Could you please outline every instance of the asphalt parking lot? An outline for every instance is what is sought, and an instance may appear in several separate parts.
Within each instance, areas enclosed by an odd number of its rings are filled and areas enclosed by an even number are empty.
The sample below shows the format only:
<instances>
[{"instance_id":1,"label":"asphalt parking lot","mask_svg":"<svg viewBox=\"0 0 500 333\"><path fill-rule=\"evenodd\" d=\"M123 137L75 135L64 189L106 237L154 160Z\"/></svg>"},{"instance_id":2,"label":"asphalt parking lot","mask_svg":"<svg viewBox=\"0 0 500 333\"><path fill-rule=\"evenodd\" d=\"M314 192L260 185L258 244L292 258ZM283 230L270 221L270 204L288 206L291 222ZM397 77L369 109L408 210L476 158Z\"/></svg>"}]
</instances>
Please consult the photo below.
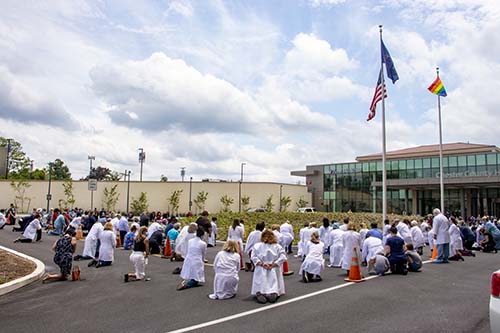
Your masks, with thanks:
<instances>
[{"instance_id":1,"label":"asphalt parking lot","mask_svg":"<svg viewBox=\"0 0 500 333\"><path fill-rule=\"evenodd\" d=\"M0 312L1 332L37 332L44 331L83 332L167 332L181 329L207 332L224 331L231 332L243 330L250 332L291 331L388 332L489 332L488 310L489 294L489 278L492 271L498 269L499 261L497 255L478 253L476 258L466 257L466 262L455 262L445 265L425 264L423 272L400 276L374 277L363 283L349 284L344 281L345 275L340 269L326 268L321 282L304 284L296 273L285 278L286 294L274 305L258 305L250 295L252 274L240 271L239 294L233 299L221 301L210 300L207 295L212 292L213 270L208 264L205 268L206 282L204 286L182 291L175 290L181 277L170 274L178 264L158 257L150 258L146 271L152 280L148 282L123 283L123 273L133 270L126 251L120 249L115 252L114 266L96 269L87 267L85 262L81 262L82 281L72 282L35 283L0 298ZM46 264L48 271L58 271L53 263L50 248L55 238L44 235L42 242L31 244L13 244L12 240L19 235L6 227L0 234L0 244L38 258ZM297 272L301 263L298 259L289 256L290 268ZM211 263L220 246L208 249L208 259ZM77 254L83 250L83 242L78 241Z\"/></svg>"}]
</instances>

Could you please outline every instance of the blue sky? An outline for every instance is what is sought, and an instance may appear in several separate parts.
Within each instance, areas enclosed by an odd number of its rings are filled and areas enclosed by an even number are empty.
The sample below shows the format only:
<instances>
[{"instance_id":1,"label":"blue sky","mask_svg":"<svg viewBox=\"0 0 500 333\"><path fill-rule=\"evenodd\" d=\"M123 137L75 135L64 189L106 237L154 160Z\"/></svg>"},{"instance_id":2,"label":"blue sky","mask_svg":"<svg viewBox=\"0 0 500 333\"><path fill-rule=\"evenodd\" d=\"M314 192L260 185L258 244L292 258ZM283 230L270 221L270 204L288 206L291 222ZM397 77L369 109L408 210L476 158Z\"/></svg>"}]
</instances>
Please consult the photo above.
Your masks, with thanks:
<instances>
[{"instance_id":1,"label":"blue sky","mask_svg":"<svg viewBox=\"0 0 500 333\"><path fill-rule=\"evenodd\" d=\"M179 179L179 167L187 167L187 175L197 179L206 178L239 179L240 162L246 162L246 180L298 182L289 173L308 164L351 161L357 156L381 151L381 131L380 116L367 124L366 119L379 68L380 54L377 25L384 24L384 39L401 78L395 85L389 84L387 104L387 137L389 150L437 142L436 98L425 89L434 79L436 65L441 67L441 76L449 95L443 102L444 141L500 144L492 133L496 130L500 65L497 56L500 50L500 4L492 0L390 0L186 1L55 1L2 1L0 9L0 135L19 140L38 168L56 158L64 159L77 179L88 172L87 155L95 155L98 164L116 170L130 169L138 178L137 148L143 147L147 154L143 178L158 181L162 173L172 180Z\"/></svg>"}]
</instances>

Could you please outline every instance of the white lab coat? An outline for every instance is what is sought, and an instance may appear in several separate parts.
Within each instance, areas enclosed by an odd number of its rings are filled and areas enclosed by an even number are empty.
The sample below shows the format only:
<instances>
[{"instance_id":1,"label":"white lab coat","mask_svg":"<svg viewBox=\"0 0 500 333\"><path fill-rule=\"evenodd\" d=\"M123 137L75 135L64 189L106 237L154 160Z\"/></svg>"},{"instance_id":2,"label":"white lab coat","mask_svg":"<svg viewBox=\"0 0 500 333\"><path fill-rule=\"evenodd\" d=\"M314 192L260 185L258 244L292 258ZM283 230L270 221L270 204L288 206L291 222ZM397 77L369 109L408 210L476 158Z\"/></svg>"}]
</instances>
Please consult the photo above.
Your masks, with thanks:
<instances>
[{"instance_id":1,"label":"white lab coat","mask_svg":"<svg viewBox=\"0 0 500 333\"><path fill-rule=\"evenodd\" d=\"M211 233L208 238L208 244L214 246L216 245L216 241L217 225L212 220L211 222L212 229Z\"/></svg>"},{"instance_id":2,"label":"white lab coat","mask_svg":"<svg viewBox=\"0 0 500 333\"><path fill-rule=\"evenodd\" d=\"M259 243L261 239L262 231L258 230L253 230L249 235L247 239L244 252L248 255L250 255L250 253L255 245L255 244Z\"/></svg>"},{"instance_id":3,"label":"white lab coat","mask_svg":"<svg viewBox=\"0 0 500 333\"><path fill-rule=\"evenodd\" d=\"M306 255L305 254L307 244L310 240L311 239L311 235L315 232L317 232L317 228L313 227L308 227L307 229L306 227L302 234L301 240L300 240L302 244L302 252L303 250L302 256Z\"/></svg>"},{"instance_id":4,"label":"white lab coat","mask_svg":"<svg viewBox=\"0 0 500 333\"><path fill-rule=\"evenodd\" d=\"M323 257L324 247L325 247L324 243L320 241L320 242L316 244L310 241L309 241L306 246L305 258L300 268L299 274L303 274L304 271L310 274L316 275L320 276L324 269L325 261Z\"/></svg>"},{"instance_id":5,"label":"white lab coat","mask_svg":"<svg viewBox=\"0 0 500 333\"><path fill-rule=\"evenodd\" d=\"M116 247L116 236L114 232L109 230L105 230L100 233L100 234L99 238L101 243L99 251L99 260L104 261L109 261L113 262L114 260L114 250Z\"/></svg>"},{"instance_id":6,"label":"white lab coat","mask_svg":"<svg viewBox=\"0 0 500 333\"><path fill-rule=\"evenodd\" d=\"M330 265L334 267L340 267L343 253L343 242L342 237L345 232L340 229L333 229L330 233L328 243L330 247Z\"/></svg>"},{"instance_id":7,"label":"white lab coat","mask_svg":"<svg viewBox=\"0 0 500 333\"><path fill-rule=\"evenodd\" d=\"M366 237L366 235L368 231L368 229L364 228L359 231L361 243L362 246L363 244L363 243Z\"/></svg>"},{"instance_id":8,"label":"white lab coat","mask_svg":"<svg viewBox=\"0 0 500 333\"><path fill-rule=\"evenodd\" d=\"M456 254L459 254L457 250L463 250L463 242L461 236L460 229L453 223L452 222L449 228L450 240L450 256L452 256Z\"/></svg>"},{"instance_id":9,"label":"white lab coat","mask_svg":"<svg viewBox=\"0 0 500 333\"><path fill-rule=\"evenodd\" d=\"M118 217L115 216L110 222L111 222L113 226L113 230L115 234L115 236L119 234L119 230L118 227L119 221Z\"/></svg>"},{"instance_id":10,"label":"white lab coat","mask_svg":"<svg viewBox=\"0 0 500 333\"><path fill-rule=\"evenodd\" d=\"M180 276L185 280L194 280L201 283L205 282L204 267L204 262L207 246L205 242L198 237L189 240L188 243L187 252L182 268Z\"/></svg>"},{"instance_id":11,"label":"white lab coat","mask_svg":"<svg viewBox=\"0 0 500 333\"><path fill-rule=\"evenodd\" d=\"M297 254L298 256L302 256L305 250L304 247L304 241L303 243L304 236L304 232L309 228L305 227L301 229L300 228L299 235L298 250Z\"/></svg>"},{"instance_id":12,"label":"white lab coat","mask_svg":"<svg viewBox=\"0 0 500 333\"><path fill-rule=\"evenodd\" d=\"M428 241L431 252L432 251L434 247L434 243L435 241L433 237L434 235L434 231L433 233L432 228L428 233Z\"/></svg>"},{"instance_id":13,"label":"white lab coat","mask_svg":"<svg viewBox=\"0 0 500 333\"><path fill-rule=\"evenodd\" d=\"M331 226L328 226L326 229L323 225L319 228L318 232L321 243L322 241L325 245L328 241L329 234L332 229Z\"/></svg>"},{"instance_id":14,"label":"white lab coat","mask_svg":"<svg viewBox=\"0 0 500 333\"><path fill-rule=\"evenodd\" d=\"M381 240L379 238L375 237L367 237L363 243L362 250L362 261L369 263L370 259L374 257L375 257L375 255L380 253L384 254L384 247Z\"/></svg>"},{"instance_id":15,"label":"white lab coat","mask_svg":"<svg viewBox=\"0 0 500 333\"><path fill-rule=\"evenodd\" d=\"M80 227L82 218L80 217L75 217L69 224L69 226L73 228L76 231L78 231L79 227Z\"/></svg>"},{"instance_id":16,"label":"white lab coat","mask_svg":"<svg viewBox=\"0 0 500 333\"><path fill-rule=\"evenodd\" d=\"M194 238L197 235L194 233L189 233L188 231L188 227L190 226L187 226L183 227L176 240L175 249L175 253L185 258L187 254L188 244L189 240Z\"/></svg>"},{"instance_id":17,"label":"white lab coat","mask_svg":"<svg viewBox=\"0 0 500 333\"><path fill-rule=\"evenodd\" d=\"M294 235L293 226L290 224L286 222L280 226L280 231L283 235L285 233L290 234L292 242L294 239Z\"/></svg>"},{"instance_id":18,"label":"white lab coat","mask_svg":"<svg viewBox=\"0 0 500 333\"><path fill-rule=\"evenodd\" d=\"M232 225L228 231L228 240L233 240L239 242L240 250L244 249L243 248L244 228L240 225L233 229Z\"/></svg>"},{"instance_id":19,"label":"white lab coat","mask_svg":"<svg viewBox=\"0 0 500 333\"><path fill-rule=\"evenodd\" d=\"M221 251L217 253L214 262L214 270L215 274L214 281L214 292L215 298L222 299L231 298L237 293L239 278L238 273L240 269L240 257L237 253L233 253L225 251Z\"/></svg>"},{"instance_id":20,"label":"white lab coat","mask_svg":"<svg viewBox=\"0 0 500 333\"><path fill-rule=\"evenodd\" d=\"M161 225L157 222L153 222L148 228L147 238L149 239L153 233L159 230L161 230L163 229Z\"/></svg>"},{"instance_id":21,"label":"white lab coat","mask_svg":"<svg viewBox=\"0 0 500 333\"><path fill-rule=\"evenodd\" d=\"M384 246L386 243L386 241L389 236L390 238L390 231L391 225L389 224L384 224L383 229L383 239L382 239Z\"/></svg>"},{"instance_id":22,"label":"white lab coat","mask_svg":"<svg viewBox=\"0 0 500 333\"><path fill-rule=\"evenodd\" d=\"M410 230L412 239L413 241L414 248L417 249L420 247L426 246L425 245L425 239L423 234L421 230L418 226L412 226Z\"/></svg>"},{"instance_id":23,"label":"white lab coat","mask_svg":"<svg viewBox=\"0 0 500 333\"><path fill-rule=\"evenodd\" d=\"M84 249L82 255L84 256L88 256L96 260L95 255L97 248L97 241L100 237L100 236L103 231L103 227L102 223L98 222L96 222L91 228L85 240Z\"/></svg>"},{"instance_id":24,"label":"white lab coat","mask_svg":"<svg viewBox=\"0 0 500 333\"><path fill-rule=\"evenodd\" d=\"M23 233L23 237L29 239L33 239L31 240L35 241L36 237L37 230L41 229L41 225L39 220L38 219L34 219L34 220L30 222L26 228Z\"/></svg>"},{"instance_id":25,"label":"white lab coat","mask_svg":"<svg viewBox=\"0 0 500 333\"><path fill-rule=\"evenodd\" d=\"M285 294L285 288L282 269L282 264L287 259L285 251L279 244L268 244L260 242L254 245L251 258L255 266L252 283L251 295L254 295L258 292L265 294L277 293L279 295ZM279 265L269 270L257 265L259 263L275 263Z\"/></svg>"},{"instance_id":26,"label":"white lab coat","mask_svg":"<svg viewBox=\"0 0 500 333\"><path fill-rule=\"evenodd\" d=\"M400 221L397 225L396 227L400 236L404 239L405 244L413 244L412 237L410 230L407 224L402 221Z\"/></svg>"},{"instance_id":27,"label":"white lab coat","mask_svg":"<svg viewBox=\"0 0 500 333\"><path fill-rule=\"evenodd\" d=\"M361 243L360 236L358 232L352 230L348 230L343 234L342 238L343 244L342 269L346 270L350 270L350 266L352 261L353 254L353 248L360 249Z\"/></svg>"},{"instance_id":28,"label":"white lab coat","mask_svg":"<svg viewBox=\"0 0 500 333\"><path fill-rule=\"evenodd\" d=\"M425 240L429 239L428 238L428 233L427 229L428 225L425 221L421 223L420 228L422 232L424 239Z\"/></svg>"},{"instance_id":29,"label":"white lab coat","mask_svg":"<svg viewBox=\"0 0 500 333\"><path fill-rule=\"evenodd\" d=\"M133 226L136 226L135 236L137 236L139 232L140 226L140 224L136 222L132 222L130 226L130 228L131 230Z\"/></svg>"},{"instance_id":30,"label":"white lab coat","mask_svg":"<svg viewBox=\"0 0 500 333\"><path fill-rule=\"evenodd\" d=\"M436 236L435 244L439 245L441 244L450 243L450 236L448 231L450 223L449 222L447 218L441 213L434 217L433 222L433 226L432 230Z\"/></svg>"}]
</instances>

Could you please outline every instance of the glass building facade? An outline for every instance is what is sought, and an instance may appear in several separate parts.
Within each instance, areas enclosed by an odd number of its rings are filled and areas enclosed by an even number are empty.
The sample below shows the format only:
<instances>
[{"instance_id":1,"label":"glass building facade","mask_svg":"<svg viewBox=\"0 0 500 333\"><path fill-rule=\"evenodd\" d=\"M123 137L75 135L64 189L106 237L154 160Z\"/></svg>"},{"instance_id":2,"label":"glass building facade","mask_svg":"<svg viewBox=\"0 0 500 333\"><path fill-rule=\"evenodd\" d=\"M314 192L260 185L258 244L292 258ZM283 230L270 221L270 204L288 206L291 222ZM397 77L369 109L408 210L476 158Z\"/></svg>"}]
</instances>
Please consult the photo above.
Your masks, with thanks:
<instances>
[{"instance_id":1,"label":"glass building facade","mask_svg":"<svg viewBox=\"0 0 500 333\"><path fill-rule=\"evenodd\" d=\"M449 212L456 212L466 216L484 214L491 214L500 215L500 154L496 147L488 152L447 155L443 156L443 172L445 181L445 210ZM349 163L340 163L317 166L317 173L322 179L322 184L311 187L311 192L321 188L322 196L320 204L316 199L316 209L325 211L382 212L382 160L366 160L365 156L361 161ZM402 214L407 213L424 215L430 213L432 209L440 206L439 178L440 174L439 156L431 156L417 157L389 159L386 162L387 174L387 207L388 213ZM481 182L476 184L476 179Z\"/></svg>"}]
</instances>

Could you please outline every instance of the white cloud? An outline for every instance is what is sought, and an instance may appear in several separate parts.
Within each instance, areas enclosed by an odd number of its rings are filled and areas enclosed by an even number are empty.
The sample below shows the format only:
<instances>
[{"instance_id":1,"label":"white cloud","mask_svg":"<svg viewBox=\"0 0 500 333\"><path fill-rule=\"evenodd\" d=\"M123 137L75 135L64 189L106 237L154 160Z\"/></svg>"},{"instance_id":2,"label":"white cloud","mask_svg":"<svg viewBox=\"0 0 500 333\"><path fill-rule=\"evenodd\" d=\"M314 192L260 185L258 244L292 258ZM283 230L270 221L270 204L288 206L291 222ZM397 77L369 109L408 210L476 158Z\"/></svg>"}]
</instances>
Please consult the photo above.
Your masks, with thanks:
<instances>
[{"instance_id":1,"label":"white cloud","mask_svg":"<svg viewBox=\"0 0 500 333\"><path fill-rule=\"evenodd\" d=\"M185 1L174 1L169 4L168 8L168 12L174 12L181 15L182 16L186 17L190 17L193 15L193 11L194 11L192 6L189 2Z\"/></svg>"},{"instance_id":2,"label":"white cloud","mask_svg":"<svg viewBox=\"0 0 500 333\"><path fill-rule=\"evenodd\" d=\"M347 1L345 0L309 0L309 2L313 7L328 6L333 6L345 3Z\"/></svg>"}]
</instances>

